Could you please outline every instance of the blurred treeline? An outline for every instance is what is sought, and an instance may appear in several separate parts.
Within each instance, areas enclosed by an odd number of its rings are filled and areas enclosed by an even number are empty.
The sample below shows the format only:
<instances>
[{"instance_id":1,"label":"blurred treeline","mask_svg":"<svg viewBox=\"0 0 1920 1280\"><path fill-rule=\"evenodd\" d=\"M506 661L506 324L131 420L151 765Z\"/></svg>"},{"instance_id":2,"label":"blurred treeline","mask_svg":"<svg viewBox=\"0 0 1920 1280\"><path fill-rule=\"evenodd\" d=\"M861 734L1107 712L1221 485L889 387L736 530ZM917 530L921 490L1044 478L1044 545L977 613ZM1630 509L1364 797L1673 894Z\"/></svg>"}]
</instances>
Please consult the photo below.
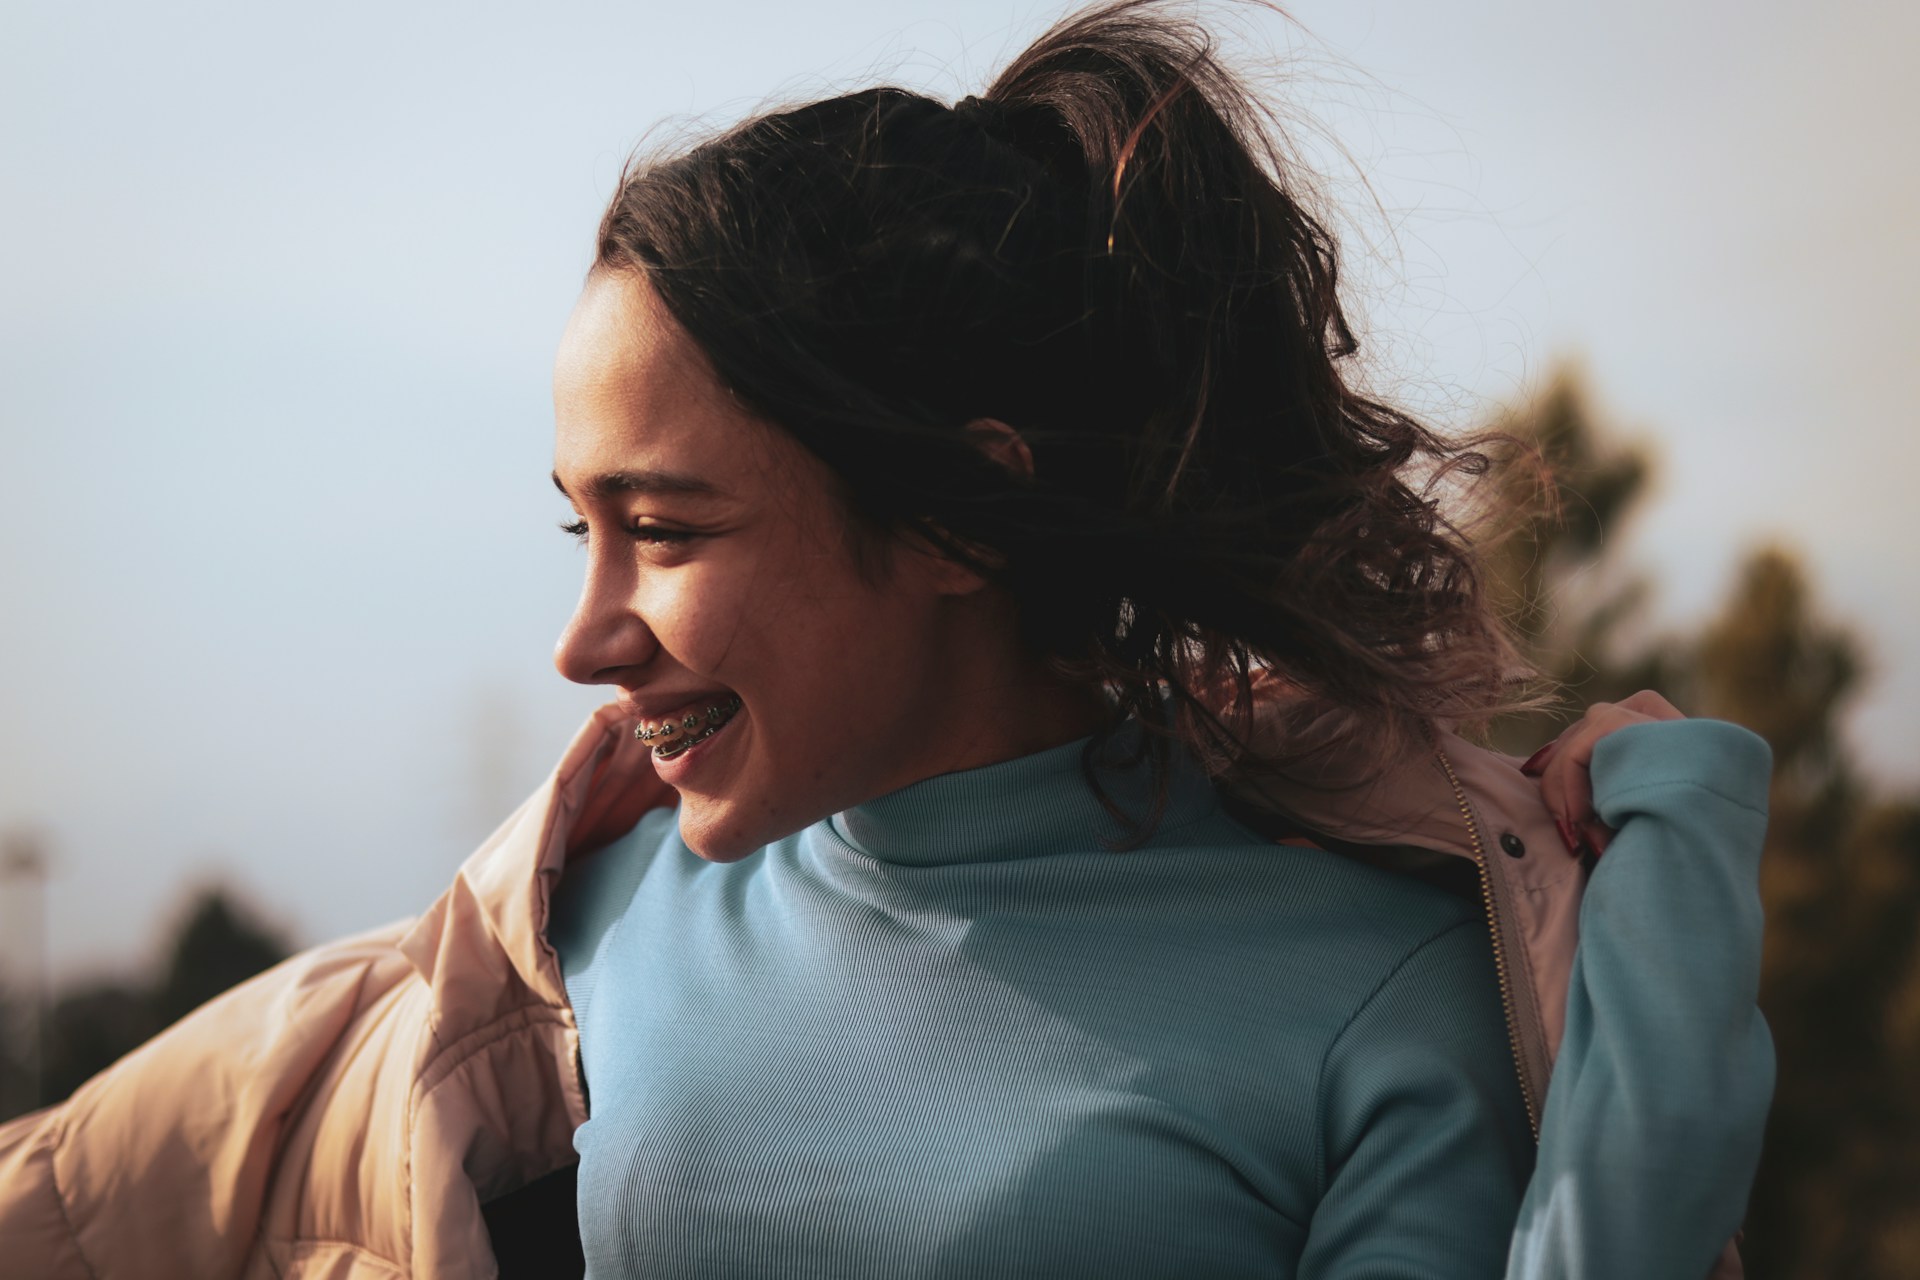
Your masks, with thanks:
<instances>
[{"instance_id":1,"label":"blurred treeline","mask_svg":"<svg viewBox=\"0 0 1920 1280\"><path fill-rule=\"evenodd\" d=\"M285 958L290 948L284 936L260 920L226 890L214 885L197 893L183 910L153 974L91 981L59 993L42 1014L36 1065L22 1010L8 1009L0 1024L13 1032L0 1047L0 1119L62 1100L86 1080L204 1002ZM17 1003L20 993L7 989Z\"/></svg>"},{"instance_id":2,"label":"blurred treeline","mask_svg":"<svg viewBox=\"0 0 1920 1280\"><path fill-rule=\"evenodd\" d=\"M1641 688L1658 689L1688 715L1732 720L1766 737L1775 755L1768 842L1760 875L1767 927L1760 1000L1775 1040L1779 1078L1742 1250L1751 1280L1913 1280L1920 1264L1920 788L1887 795L1862 775L1840 734L1842 715L1867 682L1861 643L1822 614L1805 566L1785 547L1750 551L1717 614L1696 635L1648 635L1645 618L1650 580L1613 550L1651 479L1653 458L1608 436L1576 374L1564 369L1538 398L1493 425L1537 446L1552 471L1545 483L1548 508L1495 546L1495 570L1534 663L1567 690L1560 710L1513 718L1494 729L1499 746L1525 752L1556 734L1565 718L1594 701L1614 701ZM1514 503L1540 496L1541 478L1516 467L1505 472Z\"/></svg>"},{"instance_id":3,"label":"blurred treeline","mask_svg":"<svg viewBox=\"0 0 1920 1280\"><path fill-rule=\"evenodd\" d=\"M1686 713L1742 722L1771 742L1776 765L1762 887L1768 916L1761 1000L1779 1052L1778 1086L1742 1250L1751 1280L1910 1280L1920 1269L1920 793L1885 795L1860 774L1839 732L1841 717L1866 682L1860 643L1822 615L1804 566L1777 546L1751 552L1717 615L1696 635L1652 635L1644 624L1651 579L1620 560L1615 541L1646 492L1654 461L1644 450L1619 444L1595 421L1578 377L1564 370L1541 396L1492 425L1538 447L1551 474L1516 466L1504 473L1510 501L1540 510L1494 545L1494 570L1533 662L1567 691L1558 707L1496 725L1498 745L1528 752L1586 705L1647 688L1660 689ZM284 957L286 941L211 889L187 912L154 979L98 984L60 994L46 1015L38 1098L27 1092L18 1053L0 1053L0 1117L58 1100L94 1073L209 997Z\"/></svg>"}]
</instances>

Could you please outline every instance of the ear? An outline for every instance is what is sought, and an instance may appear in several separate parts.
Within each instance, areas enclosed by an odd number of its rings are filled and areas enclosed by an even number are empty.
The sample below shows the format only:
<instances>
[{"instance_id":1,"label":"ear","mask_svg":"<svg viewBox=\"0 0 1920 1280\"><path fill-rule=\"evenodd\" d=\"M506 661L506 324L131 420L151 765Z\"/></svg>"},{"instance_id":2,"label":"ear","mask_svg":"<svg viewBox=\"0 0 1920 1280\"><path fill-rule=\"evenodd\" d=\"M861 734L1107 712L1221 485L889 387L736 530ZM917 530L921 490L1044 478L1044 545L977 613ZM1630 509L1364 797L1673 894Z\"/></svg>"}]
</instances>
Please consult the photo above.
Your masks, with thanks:
<instances>
[{"instance_id":1,"label":"ear","mask_svg":"<svg viewBox=\"0 0 1920 1280\"><path fill-rule=\"evenodd\" d=\"M937 594L959 596L975 594L984 590L989 584L982 575L946 554L922 534L915 532L906 535L899 547L896 571L906 570L916 576L920 582ZM976 548L992 562L998 559L983 548ZM952 535L943 526L933 525L943 534Z\"/></svg>"},{"instance_id":2,"label":"ear","mask_svg":"<svg viewBox=\"0 0 1920 1280\"><path fill-rule=\"evenodd\" d=\"M912 559L915 570L938 593L952 595L968 595L984 590L989 584L980 574L953 560L924 538L909 535L905 551ZM1029 446L1014 428L999 419L983 418L969 421L962 432L988 457L1020 480L1031 481L1034 475L1034 462ZM999 557L984 548L977 548L990 563L998 563Z\"/></svg>"},{"instance_id":3,"label":"ear","mask_svg":"<svg viewBox=\"0 0 1920 1280\"><path fill-rule=\"evenodd\" d=\"M1034 462L1029 446L1014 428L999 419L981 418L970 421L962 430L982 452L1017 478L1026 481L1032 481L1035 473Z\"/></svg>"}]
</instances>

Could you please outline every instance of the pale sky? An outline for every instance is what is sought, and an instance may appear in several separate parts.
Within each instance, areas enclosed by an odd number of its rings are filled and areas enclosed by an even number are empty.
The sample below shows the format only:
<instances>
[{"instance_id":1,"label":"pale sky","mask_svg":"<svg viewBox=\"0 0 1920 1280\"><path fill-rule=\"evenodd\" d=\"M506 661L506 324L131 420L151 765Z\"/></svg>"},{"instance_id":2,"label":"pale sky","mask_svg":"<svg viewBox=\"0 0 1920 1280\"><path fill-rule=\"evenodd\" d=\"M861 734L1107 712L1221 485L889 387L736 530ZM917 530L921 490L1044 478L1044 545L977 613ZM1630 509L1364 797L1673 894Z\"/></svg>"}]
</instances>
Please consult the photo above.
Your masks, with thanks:
<instances>
[{"instance_id":1,"label":"pale sky","mask_svg":"<svg viewBox=\"0 0 1920 1280\"><path fill-rule=\"evenodd\" d=\"M662 119L729 122L767 99L798 100L887 80L954 98L976 89L1064 7L982 0L678 4L80 4L14 0L0 12L0 829L34 828L48 841L55 979L144 962L191 883L229 880L307 943L417 912L438 893L468 850L538 782L599 694L564 683L549 660L583 568L550 485L549 364L622 157ZM1254 20L1269 49L1290 52L1275 89L1323 132L1306 146L1337 200L1378 376L1419 410L1462 424L1537 386L1558 357L1579 358L1611 419L1660 451L1662 479L1628 546L1660 579L1659 618L1684 626L1713 608L1745 548L1779 538L1808 555L1827 611L1866 634L1879 673L1852 728L1881 778L1920 783L1920 503L1908 491L1916 455L1911 376L1920 342L1920 92L1907 64L1920 42L1920 8L1907 4L1301 2L1291 10L1311 35Z\"/></svg>"}]
</instances>

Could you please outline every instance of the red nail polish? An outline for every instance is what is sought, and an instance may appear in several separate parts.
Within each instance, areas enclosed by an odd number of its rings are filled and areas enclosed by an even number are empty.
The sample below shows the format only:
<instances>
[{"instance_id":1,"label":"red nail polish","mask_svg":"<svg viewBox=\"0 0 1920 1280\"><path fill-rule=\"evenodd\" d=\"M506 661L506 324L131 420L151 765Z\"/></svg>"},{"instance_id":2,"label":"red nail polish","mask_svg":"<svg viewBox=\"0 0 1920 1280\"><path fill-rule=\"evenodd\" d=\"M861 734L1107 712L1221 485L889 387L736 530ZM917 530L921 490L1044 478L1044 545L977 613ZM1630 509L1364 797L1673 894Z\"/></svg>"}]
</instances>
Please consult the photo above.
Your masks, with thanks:
<instances>
[{"instance_id":1,"label":"red nail polish","mask_svg":"<svg viewBox=\"0 0 1920 1280\"><path fill-rule=\"evenodd\" d=\"M1560 834L1569 853L1575 856L1579 856L1580 848L1573 830L1567 820L1556 816L1555 820Z\"/></svg>"},{"instance_id":2,"label":"red nail polish","mask_svg":"<svg viewBox=\"0 0 1920 1280\"><path fill-rule=\"evenodd\" d=\"M1583 827L1579 834L1580 844L1585 855L1591 857L1596 863L1603 854L1604 837L1593 831Z\"/></svg>"},{"instance_id":3,"label":"red nail polish","mask_svg":"<svg viewBox=\"0 0 1920 1280\"><path fill-rule=\"evenodd\" d=\"M1538 776L1545 759L1553 749L1556 743L1550 742L1533 753L1520 767L1520 771L1530 776Z\"/></svg>"}]
</instances>

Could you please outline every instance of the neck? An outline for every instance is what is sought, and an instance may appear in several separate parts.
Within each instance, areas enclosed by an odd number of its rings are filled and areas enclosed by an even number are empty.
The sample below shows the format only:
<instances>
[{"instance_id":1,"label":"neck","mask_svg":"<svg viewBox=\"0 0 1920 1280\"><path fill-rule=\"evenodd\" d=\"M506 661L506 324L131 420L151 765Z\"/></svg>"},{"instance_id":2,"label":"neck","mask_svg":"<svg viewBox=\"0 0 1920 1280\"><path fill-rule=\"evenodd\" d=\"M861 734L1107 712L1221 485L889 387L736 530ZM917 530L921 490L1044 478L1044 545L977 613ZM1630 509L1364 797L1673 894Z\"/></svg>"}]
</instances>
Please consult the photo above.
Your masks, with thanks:
<instances>
[{"instance_id":1,"label":"neck","mask_svg":"<svg viewBox=\"0 0 1920 1280\"><path fill-rule=\"evenodd\" d=\"M997 680L953 689L956 727L937 770L941 773L978 768L1053 748L1111 727L1118 719L1103 690L1095 686L1069 681L1043 669L1008 680Z\"/></svg>"},{"instance_id":2,"label":"neck","mask_svg":"<svg viewBox=\"0 0 1920 1280\"><path fill-rule=\"evenodd\" d=\"M1119 719L1104 690L1096 684L1066 679L1018 644L1018 630L1007 602L976 601L982 608L943 633L947 641L929 668L929 688L938 690L924 722L943 726L912 776L898 781L901 786L938 774L981 767L1040 752L1112 727Z\"/></svg>"}]
</instances>

